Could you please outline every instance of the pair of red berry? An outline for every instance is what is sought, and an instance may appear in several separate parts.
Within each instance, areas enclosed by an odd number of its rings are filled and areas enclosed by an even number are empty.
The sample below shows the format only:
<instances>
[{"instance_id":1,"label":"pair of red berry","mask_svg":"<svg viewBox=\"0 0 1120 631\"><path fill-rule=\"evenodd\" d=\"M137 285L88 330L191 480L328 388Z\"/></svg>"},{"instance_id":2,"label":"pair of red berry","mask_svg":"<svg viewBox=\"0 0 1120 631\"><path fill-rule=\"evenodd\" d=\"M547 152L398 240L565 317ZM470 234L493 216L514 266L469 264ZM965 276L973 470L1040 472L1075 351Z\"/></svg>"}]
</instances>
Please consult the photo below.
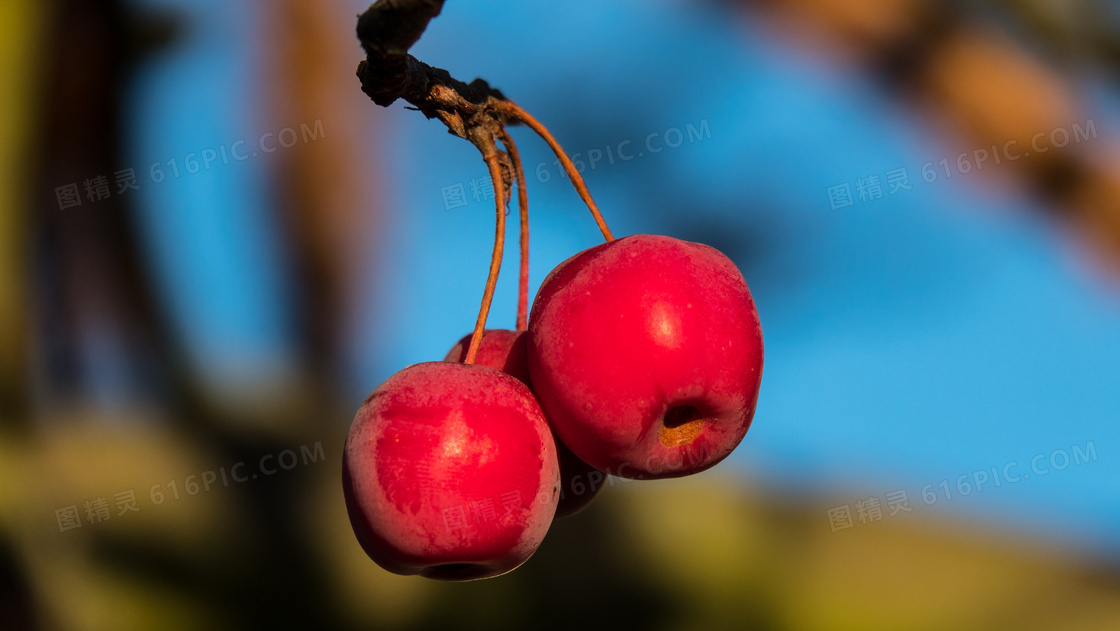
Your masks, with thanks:
<instances>
[{"instance_id":1,"label":"pair of red berry","mask_svg":"<svg viewBox=\"0 0 1120 631\"><path fill-rule=\"evenodd\" d=\"M389 571L449 580L467 580L501 575L524 563L540 545L554 516L576 513L590 501L607 475L638 479L678 477L705 470L722 460L739 444L751 424L759 390L763 360L762 336L757 311L741 272L715 248L663 236L637 235L613 240L576 254L548 274L533 304L526 332L491 330L483 335L475 364L462 364L469 336L452 349L445 361L409 365L373 391L358 411L346 441L343 470L346 503L355 533L370 558Z\"/></svg>"}]
</instances>

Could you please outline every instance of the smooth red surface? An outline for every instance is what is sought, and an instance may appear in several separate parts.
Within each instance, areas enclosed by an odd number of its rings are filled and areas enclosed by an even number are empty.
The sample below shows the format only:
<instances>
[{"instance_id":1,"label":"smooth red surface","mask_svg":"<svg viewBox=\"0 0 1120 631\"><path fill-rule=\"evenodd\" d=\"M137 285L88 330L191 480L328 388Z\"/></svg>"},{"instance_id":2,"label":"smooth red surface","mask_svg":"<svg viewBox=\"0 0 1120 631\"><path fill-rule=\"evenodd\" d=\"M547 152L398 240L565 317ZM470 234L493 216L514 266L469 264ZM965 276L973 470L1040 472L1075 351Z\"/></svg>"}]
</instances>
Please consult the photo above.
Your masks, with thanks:
<instances>
[{"instance_id":1,"label":"smooth red surface","mask_svg":"<svg viewBox=\"0 0 1120 631\"><path fill-rule=\"evenodd\" d=\"M518 567L539 547L553 518L559 494L559 472L555 444L538 403L523 382L492 368L444 362L429 362L406 367L373 391L355 415L344 449L343 486L351 522L361 546L374 561L389 571L449 580L468 580L499 575Z\"/></svg>"},{"instance_id":2,"label":"smooth red surface","mask_svg":"<svg viewBox=\"0 0 1120 631\"><path fill-rule=\"evenodd\" d=\"M505 329L485 329L475 361L476 364L497 369L514 377L531 388L527 355L527 339L524 332ZM464 361L472 334L467 334L446 354L445 361L460 363Z\"/></svg>"},{"instance_id":3,"label":"smooth red surface","mask_svg":"<svg viewBox=\"0 0 1120 631\"><path fill-rule=\"evenodd\" d=\"M605 475L581 460L572 453L563 442L557 439L556 444L560 469L561 489L555 517L560 518L574 515L588 506L606 481ZM499 369L523 382L532 390L527 357L527 336L525 332L502 329L486 329L483 335L476 358L477 364ZM468 333L446 354L445 361L463 362L472 336Z\"/></svg>"},{"instance_id":4,"label":"smooth red surface","mask_svg":"<svg viewBox=\"0 0 1120 631\"><path fill-rule=\"evenodd\" d=\"M647 479L683 476L709 468L727 456L740 442L751 424L758 396L763 363L763 342L758 314L742 274L724 254L708 246L657 235L634 235L596 246L571 257L548 275L537 295L530 315L528 360L534 390L556 434L580 458L599 470L624 477ZM693 406L703 417L695 434L676 444L666 444L661 434L664 416L675 406Z\"/></svg>"}]
</instances>

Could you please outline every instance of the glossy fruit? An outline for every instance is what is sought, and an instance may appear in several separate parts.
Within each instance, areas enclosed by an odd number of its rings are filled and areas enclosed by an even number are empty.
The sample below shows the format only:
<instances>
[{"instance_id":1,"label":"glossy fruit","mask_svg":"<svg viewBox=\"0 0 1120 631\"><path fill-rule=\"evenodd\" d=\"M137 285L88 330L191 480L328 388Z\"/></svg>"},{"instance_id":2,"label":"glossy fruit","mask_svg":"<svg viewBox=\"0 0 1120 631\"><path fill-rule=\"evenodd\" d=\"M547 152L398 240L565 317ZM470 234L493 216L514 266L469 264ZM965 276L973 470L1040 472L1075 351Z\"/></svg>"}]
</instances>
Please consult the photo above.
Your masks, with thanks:
<instances>
[{"instance_id":1,"label":"glossy fruit","mask_svg":"<svg viewBox=\"0 0 1120 631\"><path fill-rule=\"evenodd\" d=\"M494 368L512 376L531 388L528 366L527 347L527 338L523 332L505 329L485 329L474 364ZM464 361L471 338L470 333L459 340L446 354L444 361L460 363Z\"/></svg>"},{"instance_id":2,"label":"glossy fruit","mask_svg":"<svg viewBox=\"0 0 1120 631\"><path fill-rule=\"evenodd\" d=\"M558 438L556 444L560 470L561 488L556 513L557 518L574 515L590 504L606 480L605 474L584 462L572 453ZM528 339L526 333L505 329L486 329L484 333L475 359L476 364L498 369L518 379L532 389L528 367L527 348ZM458 362L464 361L471 337L468 333L446 354L445 361Z\"/></svg>"},{"instance_id":3,"label":"glossy fruit","mask_svg":"<svg viewBox=\"0 0 1120 631\"><path fill-rule=\"evenodd\" d=\"M763 361L762 335L757 311L742 274L729 259L713 247L662 236L635 234L593 247L568 259L549 274L535 299L529 319L529 366L534 390L556 434L578 456L595 468L620 476L641 479L676 477L702 471L721 461L739 444L751 424L759 391Z\"/></svg>"},{"instance_id":4,"label":"glossy fruit","mask_svg":"<svg viewBox=\"0 0 1120 631\"><path fill-rule=\"evenodd\" d=\"M355 534L367 554L385 569L400 574L415 574L443 580L469 580L500 575L521 565L539 547L554 516L559 493L559 474L556 451L550 430L532 393L519 380L490 367L431 361L406 367L373 391L357 412L346 441L343 465L343 484L347 508Z\"/></svg>"}]
</instances>

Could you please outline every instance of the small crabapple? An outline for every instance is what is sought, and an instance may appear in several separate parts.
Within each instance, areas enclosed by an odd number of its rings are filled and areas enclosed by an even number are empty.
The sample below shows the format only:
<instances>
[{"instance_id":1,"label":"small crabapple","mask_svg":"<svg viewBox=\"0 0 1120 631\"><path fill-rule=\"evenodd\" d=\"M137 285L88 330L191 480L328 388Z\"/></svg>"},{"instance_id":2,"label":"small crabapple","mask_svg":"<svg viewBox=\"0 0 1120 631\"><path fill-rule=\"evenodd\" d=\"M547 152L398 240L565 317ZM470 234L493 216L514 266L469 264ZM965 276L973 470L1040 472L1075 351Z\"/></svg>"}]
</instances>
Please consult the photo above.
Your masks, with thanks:
<instances>
[{"instance_id":1,"label":"small crabapple","mask_svg":"<svg viewBox=\"0 0 1120 631\"><path fill-rule=\"evenodd\" d=\"M676 477L702 471L723 460L740 442L751 424L759 392L763 362L763 341L757 310L742 274L727 257L712 247L664 236L633 235L604 243L576 254L552 270L540 288L529 315L529 365L534 391L555 433L579 457L595 468L623 477L646 479Z\"/></svg>"},{"instance_id":2,"label":"small crabapple","mask_svg":"<svg viewBox=\"0 0 1120 631\"><path fill-rule=\"evenodd\" d=\"M523 383L500 371L485 366L440 362L411 365L389 378L369 395L355 416L344 447L343 488L350 521L361 546L374 561L391 572L448 580L468 580L497 576L520 566L539 547L553 518L559 494L559 471L554 440L536 399Z\"/></svg>"},{"instance_id":3,"label":"small crabapple","mask_svg":"<svg viewBox=\"0 0 1120 631\"><path fill-rule=\"evenodd\" d=\"M576 514L588 506L597 494L606 475L576 457L564 443L556 438L556 446L560 469L561 491L556 513L557 518L565 517ZM474 363L501 370L523 382L532 389L528 367L527 350L527 337L524 332L505 329L486 329L483 334ZM446 354L445 361L462 362L465 358L471 338L469 334L464 337Z\"/></svg>"}]
</instances>

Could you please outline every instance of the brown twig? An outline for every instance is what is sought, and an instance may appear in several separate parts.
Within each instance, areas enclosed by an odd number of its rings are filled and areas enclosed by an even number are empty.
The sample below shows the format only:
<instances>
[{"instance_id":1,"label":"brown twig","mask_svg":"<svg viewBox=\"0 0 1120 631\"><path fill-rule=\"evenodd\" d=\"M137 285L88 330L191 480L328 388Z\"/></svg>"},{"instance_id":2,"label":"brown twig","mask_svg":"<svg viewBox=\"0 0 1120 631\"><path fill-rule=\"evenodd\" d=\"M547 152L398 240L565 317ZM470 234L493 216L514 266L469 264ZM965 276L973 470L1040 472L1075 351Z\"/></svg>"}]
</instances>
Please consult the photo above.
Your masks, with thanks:
<instances>
[{"instance_id":1,"label":"brown twig","mask_svg":"<svg viewBox=\"0 0 1120 631\"><path fill-rule=\"evenodd\" d=\"M378 0L358 18L357 34L368 57L359 64L358 73L364 92L380 105L387 106L399 98L404 99L429 118L439 118L454 135L472 140L485 156L489 154L489 147L509 123L525 123L545 140L558 157L577 192L587 205L605 239L613 241L613 236L575 166L545 126L481 78L467 84L452 78L447 71L429 66L409 55L407 51L420 37L430 21L440 13L444 0Z\"/></svg>"},{"instance_id":2,"label":"brown twig","mask_svg":"<svg viewBox=\"0 0 1120 631\"><path fill-rule=\"evenodd\" d=\"M446 124L451 133L467 139L469 127L484 123L485 118L498 123L492 105L505 99L501 92L491 87L485 80L477 79L468 84L455 79L445 70L427 65L408 53L409 48L419 39L431 19L440 14L444 0L378 0L359 16L356 32L366 54L366 59L359 63L357 71L364 92L378 105L387 106L399 99L404 99L428 118L438 118Z\"/></svg>"},{"instance_id":3,"label":"brown twig","mask_svg":"<svg viewBox=\"0 0 1120 631\"><path fill-rule=\"evenodd\" d=\"M505 101L499 105L508 112L511 119L524 123L545 140L557 156L576 190L591 212L606 241L612 241L614 238L594 201L591 196L581 175L559 144L544 125L523 109L511 101Z\"/></svg>"},{"instance_id":4,"label":"brown twig","mask_svg":"<svg viewBox=\"0 0 1120 631\"><path fill-rule=\"evenodd\" d=\"M478 148L489 169L498 208L498 224L490 271L477 322L464 363L473 363L480 343L501 263L501 252L504 245L505 206L512 193L512 181L517 180L521 230L521 262L517 330L527 329L529 244L528 198L523 166L516 146L504 128L510 124L524 123L544 139L558 156L575 188L590 210L605 239L611 241L613 237L578 171L545 126L482 79L476 79L469 84L453 79L447 71L424 64L407 52L423 33L431 19L438 16L444 4L443 0L378 0L358 17L357 34L367 55L356 70L364 91L378 105L387 106L402 98L429 118L437 118L446 125L450 133L468 140ZM497 150L498 140L506 151Z\"/></svg>"},{"instance_id":5,"label":"brown twig","mask_svg":"<svg viewBox=\"0 0 1120 631\"><path fill-rule=\"evenodd\" d=\"M387 106L401 97L431 117L442 104L431 101L431 88L440 85L450 87L468 102L479 104L490 98L504 99L499 91L492 89L485 81L478 79L469 84L453 79L446 70L429 66L410 55L408 51L422 35L431 19L439 15L444 0L380 0L370 6L358 19L357 34L368 57L359 66L357 73L362 82L363 89L378 105Z\"/></svg>"},{"instance_id":6,"label":"brown twig","mask_svg":"<svg viewBox=\"0 0 1120 631\"><path fill-rule=\"evenodd\" d=\"M480 346L493 296L501 266L504 247L505 221L505 196L506 190L500 156L495 152L484 158L489 168L489 173L494 186L496 210L496 225L495 238L489 272L477 320L464 361L465 364L473 364Z\"/></svg>"},{"instance_id":7,"label":"brown twig","mask_svg":"<svg viewBox=\"0 0 1120 631\"><path fill-rule=\"evenodd\" d=\"M499 137L512 163L514 176L518 189L519 222L520 232L520 261L518 305L516 323L516 331L527 331L527 326L529 282L529 206L526 181L522 163L517 146L506 130L502 129Z\"/></svg>"}]
</instances>

